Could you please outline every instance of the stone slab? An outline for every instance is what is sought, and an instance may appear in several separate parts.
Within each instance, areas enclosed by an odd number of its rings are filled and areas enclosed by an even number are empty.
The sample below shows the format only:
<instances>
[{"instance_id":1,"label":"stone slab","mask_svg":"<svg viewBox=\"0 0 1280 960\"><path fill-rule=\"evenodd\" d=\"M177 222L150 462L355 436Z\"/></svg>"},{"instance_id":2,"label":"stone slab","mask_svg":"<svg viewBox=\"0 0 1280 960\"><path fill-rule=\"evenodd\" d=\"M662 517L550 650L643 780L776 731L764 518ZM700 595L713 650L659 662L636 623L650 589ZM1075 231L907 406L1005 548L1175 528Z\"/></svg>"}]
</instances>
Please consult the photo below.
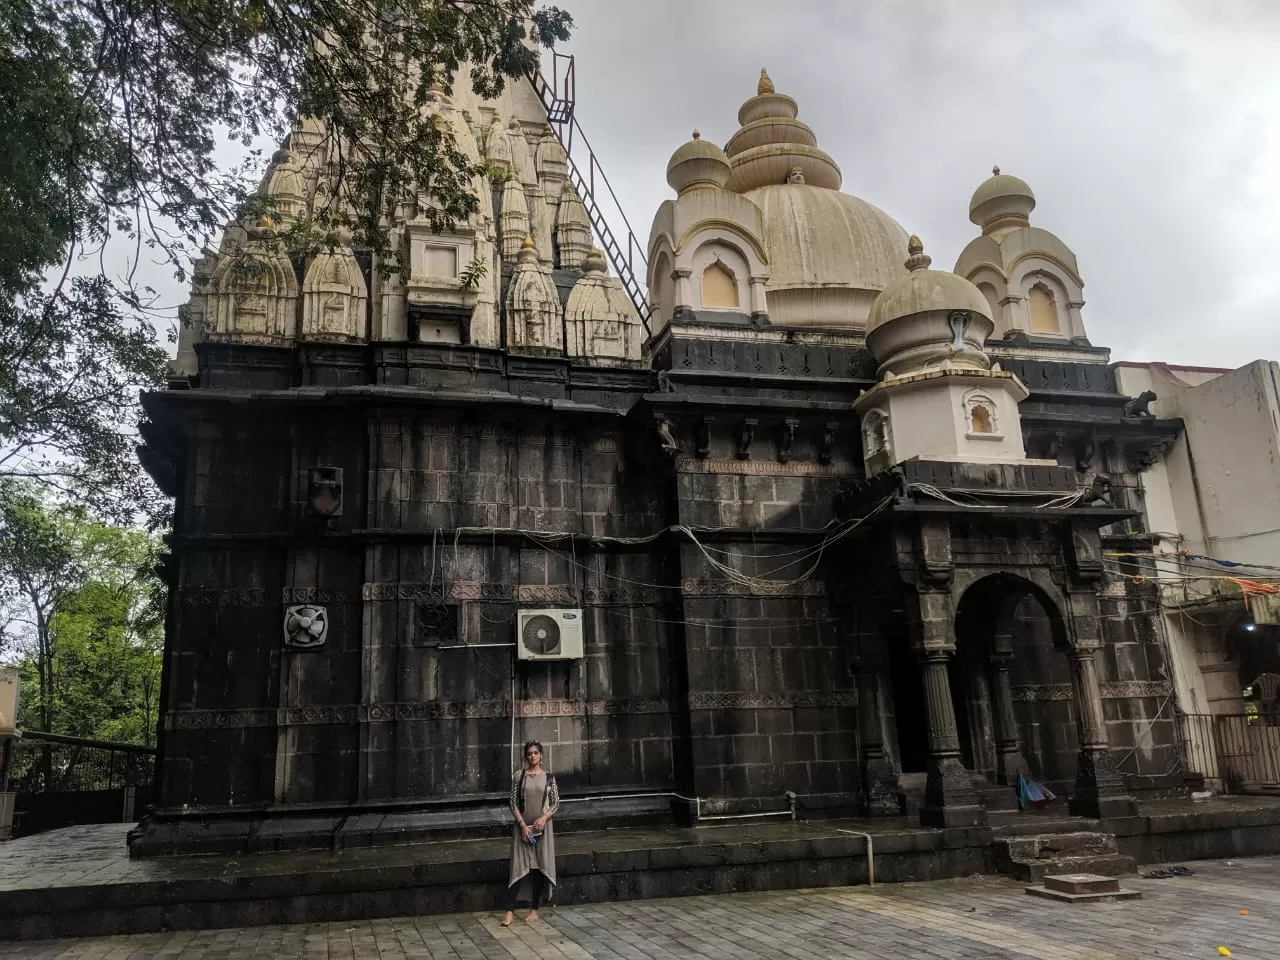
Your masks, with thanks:
<instances>
[{"instance_id":1,"label":"stone slab","mask_svg":"<svg viewBox=\"0 0 1280 960\"><path fill-rule=\"evenodd\" d=\"M1024 891L1029 895L1064 902L1074 903L1089 902L1107 902L1142 898L1144 894L1140 891L1118 889L1112 892L1092 893L1069 893L1042 886L1027 886Z\"/></svg>"},{"instance_id":2,"label":"stone slab","mask_svg":"<svg viewBox=\"0 0 1280 960\"><path fill-rule=\"evenodd\" d=\"M1072 894L1089 894L1112 893L1119 891L1119 881L1113 877L1088 873L1048 875L1044 879L1044 886L1053 891Z\"/></svg>"}]
</instances>

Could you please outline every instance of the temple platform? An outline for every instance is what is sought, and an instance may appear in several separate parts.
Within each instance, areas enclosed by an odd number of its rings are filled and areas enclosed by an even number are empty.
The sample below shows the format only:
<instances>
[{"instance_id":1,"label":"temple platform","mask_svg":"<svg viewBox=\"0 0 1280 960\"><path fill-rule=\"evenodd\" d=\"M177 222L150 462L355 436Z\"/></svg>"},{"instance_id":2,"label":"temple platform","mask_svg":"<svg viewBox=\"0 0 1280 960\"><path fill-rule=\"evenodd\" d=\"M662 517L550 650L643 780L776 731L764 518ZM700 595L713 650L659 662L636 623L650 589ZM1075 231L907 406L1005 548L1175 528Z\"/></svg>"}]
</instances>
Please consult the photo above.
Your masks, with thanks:
<instances>
[{"instance_id":1,"label":"temple platform","mask_svg":"<svg viewBox=\"0 0 1280 960\"><path fill-rule=\"evenodd\" d=\"M495 839L457 840L345 851L129 858L125 840L130 824L71 827L0 844L0 938L17 939L100 935L463 912L496 908L507 874L508 841ZM995 872L997 842L1010 826L924 829L910 820L880 820L750 823L682 828L644 828L562 832L557 836L559 884L555 901L564 904L713 893L862 884L869 878L866 840L852 831L873 834L875 882L919 881ZM1061 829L1083 826L1115 835L1120 854L1147 863L1280 853L1280 797L1227 797L1203 802L1165 801L1142 804L1136 817L1054 825ZM1026 829L1044 827L1029 813Z\"/></svg>"}]
</instances>

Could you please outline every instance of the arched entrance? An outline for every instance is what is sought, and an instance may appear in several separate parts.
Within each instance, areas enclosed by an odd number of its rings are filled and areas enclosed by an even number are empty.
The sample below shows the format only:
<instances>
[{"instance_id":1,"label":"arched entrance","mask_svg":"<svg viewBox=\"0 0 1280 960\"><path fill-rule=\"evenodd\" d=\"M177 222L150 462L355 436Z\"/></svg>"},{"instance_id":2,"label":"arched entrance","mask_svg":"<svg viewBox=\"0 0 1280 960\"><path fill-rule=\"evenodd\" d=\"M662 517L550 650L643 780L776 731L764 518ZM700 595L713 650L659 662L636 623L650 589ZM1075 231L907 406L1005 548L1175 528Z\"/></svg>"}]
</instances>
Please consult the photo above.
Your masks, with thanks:
<instances>
[{"instance_id":1,"label":"arched entrance","mask_svg":"<svg viewBox=\"0 0 1280 960\"><path fill-rule=\"evenodd\" d=\"M1068 634L1060 606L1043 587L1015 574L997 573L976 581L962 594L956 616L956 652L950 664L951 689L963 765L997 783L1016 785L1018 775L1025 772L1060 792L1069 788L1075 775L1079 743L1072 693L1071 667L1067 657Z\"/></svg>"}]
</instances>

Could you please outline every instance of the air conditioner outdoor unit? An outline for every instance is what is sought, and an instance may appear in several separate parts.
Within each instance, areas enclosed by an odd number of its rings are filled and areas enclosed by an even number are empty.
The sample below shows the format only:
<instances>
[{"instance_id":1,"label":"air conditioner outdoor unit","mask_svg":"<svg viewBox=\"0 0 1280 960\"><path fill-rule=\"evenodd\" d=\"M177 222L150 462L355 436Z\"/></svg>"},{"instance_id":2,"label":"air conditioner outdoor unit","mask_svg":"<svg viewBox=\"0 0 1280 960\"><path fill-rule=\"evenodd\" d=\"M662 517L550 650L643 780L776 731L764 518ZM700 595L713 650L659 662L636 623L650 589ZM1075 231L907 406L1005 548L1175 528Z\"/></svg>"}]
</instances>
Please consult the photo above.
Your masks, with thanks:
<instances>
[{"instance_id":1,"label":"air conditioner outdoor unit","mask_svg":"<svg viewBox=\"0 0 1280 960\"><path fill-rule=\"evenodd\" d=\"M583 655L583 618L581 609L530 609L519 611L517 619L517 646L519 660L562 660L581 659Z\"/></svg>"}]
</instances>

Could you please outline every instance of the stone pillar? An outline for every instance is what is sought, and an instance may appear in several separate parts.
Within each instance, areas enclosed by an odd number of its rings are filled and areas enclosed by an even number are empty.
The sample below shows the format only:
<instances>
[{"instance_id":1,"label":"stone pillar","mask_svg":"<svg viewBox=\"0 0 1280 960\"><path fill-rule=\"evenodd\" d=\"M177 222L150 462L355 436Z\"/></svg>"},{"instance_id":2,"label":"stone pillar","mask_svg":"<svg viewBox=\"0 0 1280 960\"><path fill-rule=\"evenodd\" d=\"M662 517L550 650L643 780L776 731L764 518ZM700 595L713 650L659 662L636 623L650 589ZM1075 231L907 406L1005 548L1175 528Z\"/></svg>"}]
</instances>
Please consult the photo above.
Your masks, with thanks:
<instances>
[{"instance_id":1,"label":"stone pillar","mask_svg":"<svg viewBox=\"0 0 1280 960\"><path fill-rule=\"evenodd\" d=\"M1070 805L1071 814L1096 818L1130 816L1134 814L1134 801L1126 792L1125 784L1112 759L1106 730L1095 656L1101 645L1099 634L1098 601L1094 592L1073 592L1068 595L1070 644L1067 652L1071 666L1074 703L1076 709L1079 746L1075 786Z\"/></svg>"},{"instance_id":2,"label":"stone pillar","mask_svg":"<svg viewBox=\"0 0 1280 960\"><path fill-rule=\"evenodd\" d=\"M994 681L991 687L992 705L994 717L997 761L997 779L999 783L1016 787L1019 774L1029 773L1029 769L1020 751L1020 741L1014 712L1009 671L1012 652L1000 649L997 642L997 649L990 658Z\"/></svg>"},{"instance_id":3,"label":"stone pillar","mask_svg":"<svg viewBox=\"0 0 1280 960\"><path fill-rule=\"evenodd\" d=\"M900 815L897 772L884 751L883 704L881 693L881 662L872 655L859 657L858 669L859 725L861 780L867 815L871 817Z\"/></svg>"},{"instance_id":4,"label":"stone pillar","mask_svg":"<svg viewBox=\"0 0 1280 960\"><path fill-rule=\"evenodd\" d=\"M916 596L914 604L908 604L912 622L913 641L922 670L927 716L929 749L925 801L920 820L925 826L948 827L974 826L985 822L985 812L974 789L970 772L964 768L961 760L955 713L949 682L948 665L955 651L954 606L950 592L920 592Z\"/></svg>"},{"instance_id":5,"label":"stone pillar","mask_svg":"<svg viewBox=\"0 0 1280 960\"><path fill-rule=\"evenodd\" d=\"M674 291L674 313L678 314L696 311L693 294L692 272L690 268L683 267L674 269L672 274L675 282Z\"/></svg>"}]
</instances>

